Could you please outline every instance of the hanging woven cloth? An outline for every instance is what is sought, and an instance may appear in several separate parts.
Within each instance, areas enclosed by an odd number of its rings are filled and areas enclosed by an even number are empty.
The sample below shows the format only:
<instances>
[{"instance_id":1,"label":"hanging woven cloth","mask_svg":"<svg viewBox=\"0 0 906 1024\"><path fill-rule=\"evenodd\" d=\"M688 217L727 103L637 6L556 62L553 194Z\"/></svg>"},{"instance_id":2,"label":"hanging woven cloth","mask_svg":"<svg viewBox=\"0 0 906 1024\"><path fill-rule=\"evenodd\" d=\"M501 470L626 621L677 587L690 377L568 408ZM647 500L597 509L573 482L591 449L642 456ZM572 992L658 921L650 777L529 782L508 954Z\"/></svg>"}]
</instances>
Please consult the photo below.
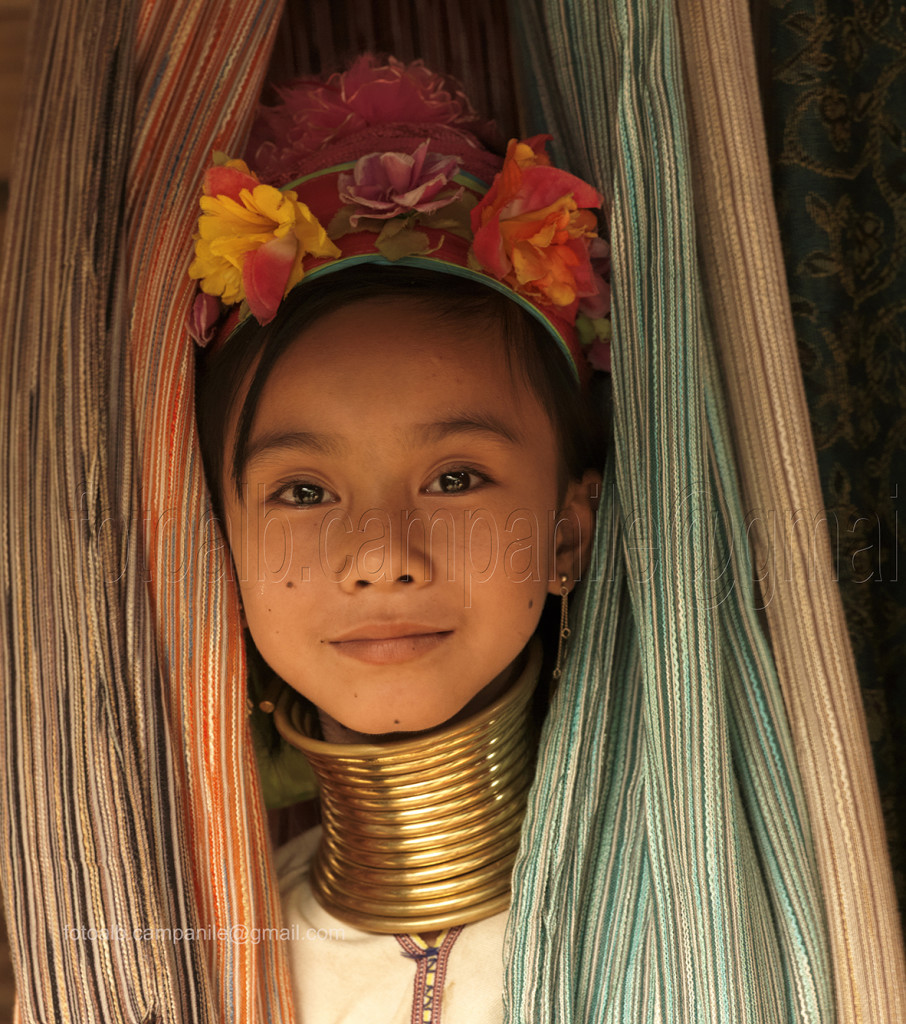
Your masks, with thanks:
<instances>
[{"instance_id":1,"label":"hanging woven cloth","mask_svg":"<svg viewBox=\"0 0 906 1024\"><path fill-rule=\"evenodd\" d=\"M279 0L92 0L78 7L54 0L43 5L29 73L34 101L24 120L2 284L3 503L7 529L0 579L4 599L0 859L23 1020L291 1023L295 1018L283 945L269 937L282 922L247 718L245 668L238 605L205 485L194 422L193 353L184 328L193 290L186 275L201 179L213 150L242 151L281 16ZM803 787L773 660L755 615L740 493L725 408L698 260L688 130L674 5L658 0L557 3L513 3L529 117L567 137L566 163L596 182L613 203L614 423L592 568L578 605L571 653L546 724L517 866L505 957L505 1007L512 1024L606 1021L821 1022L834 1021L835 993L819 868L810 828L811 775ZM891 1001L896 1008L898 952L887 945Z\"/></svg>"},{"instance_id":2,"label":"hanging woven cloth","mask_svg":"<svg viewBox=\"0 0 906 1024\"><path fill-rule=\"evenodd\" d=\"M678 6L688 86L697 221L706 286L727 388L740 477L747 508L775 512L754 518L757 526L750 530L756 564L762 568L761 592L813 826L832 949L837 1013L839 1021L892 1021L906 1018L906 975L903 946L862 702L828 542L820 528L825 516L813 448L807 442L809 427L778 232L758 94L748 3L683 0Z\"/></svg>"},{"instance_id":3,"label":"hanging woven cloth","mask_svg":"<svg viewBox=\"0 0 906 1024\"><path fill-rule=\"evenodd\" d=\"M2 872L22 1020L207 1022L293 1020L281 946L252 941L256 931L279 921L254 761L247 735L239 624L224 611L222 557L215 544L194 432L191 344L183 326L192 288L186 275L198 185L212 149L234 147L247 131L280 15L277 2L58 2L41 4L27 75L32 102L24 116L4 264L2 381L5 550L0 575L3 596ZM233 709L214 725L214 709Z\"/></svg>"},{"instance_id":4,"label":"hanging woven cloth","mask_svg":"<svg viewBox=\"0 0 906 1024\"><path fill-rule=\"evenodd\" d=\"M598 532L597 586L588 588L577 645L547 726L510 921L507 957L511 1020L612 1020L807 1021L890 1021L903 1015L903 962L862 716L836 596L828 587L790 589L769 613L784 672L779 681L755 613L738 474L760 507L788 507L787 488L816 500L805 467L815 465L806 427L771 395L797 389L798 372L788 336L775 341L749 405L732 389L732 414L777 431L741 448L736 472L718 358L742 379L755 352L757 318L726 314L739 295L727 282L761 273L760 235L714 249L731 193L742 213L762 218L747 176L760 171L755 148L735 153L718 132L741 134L726 95L752 54L743 13L656 2L539 3L510 7L524 59L525 89L535 129L554 124L566 142L566 161L612 196L615 449ZM693 180L709 235L705 278L700 277ZM697 150L690 151L686 85L691 80ZM781 479L791 473L784 487L753 489L751 480ZM862 866L873 879L871 892L855 892ZM864 804L838 798L850 786L868 796ZM820 832L817 857L809 825L809 809ZM679 14L690 70L683 72ZM854 745L843 753L839 721ZM795 710L791 736L783 699ZM794 678L793 663L813 669ZM834 942L827 942L825 908Z\"/></svg>"}]
</instances>

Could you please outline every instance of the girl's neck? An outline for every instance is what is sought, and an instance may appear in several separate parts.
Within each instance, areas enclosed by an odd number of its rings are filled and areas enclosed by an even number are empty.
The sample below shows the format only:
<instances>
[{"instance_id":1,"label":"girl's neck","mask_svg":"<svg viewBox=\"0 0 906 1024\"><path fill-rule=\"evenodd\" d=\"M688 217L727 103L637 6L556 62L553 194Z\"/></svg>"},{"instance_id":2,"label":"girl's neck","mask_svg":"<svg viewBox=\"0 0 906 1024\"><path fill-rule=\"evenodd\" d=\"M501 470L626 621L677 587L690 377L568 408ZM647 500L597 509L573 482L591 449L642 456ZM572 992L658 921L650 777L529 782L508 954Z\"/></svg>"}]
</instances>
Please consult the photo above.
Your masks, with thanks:
<instances>
[{"instance_id":1,"label":"girl's neck","mask_svg":"<svg viewBox=\"0 0 906 1024\"><path fill-rule=\"evenodd\" d=\"M340 919L369 932L433 934L443 929L488 917L507 909L510 896L510 875L518 850L522 818L533 773L536 736L532 715L533 694L541 666L540 643L536 640L516 663L449 722L425 732L394 737L366 737L366 743L313 738L316 721L288 696L279 703L274 717L283 737L305 753L319 780L324 830L311 867L311 887L320 903Z\"/></svg>"}]
</instances>

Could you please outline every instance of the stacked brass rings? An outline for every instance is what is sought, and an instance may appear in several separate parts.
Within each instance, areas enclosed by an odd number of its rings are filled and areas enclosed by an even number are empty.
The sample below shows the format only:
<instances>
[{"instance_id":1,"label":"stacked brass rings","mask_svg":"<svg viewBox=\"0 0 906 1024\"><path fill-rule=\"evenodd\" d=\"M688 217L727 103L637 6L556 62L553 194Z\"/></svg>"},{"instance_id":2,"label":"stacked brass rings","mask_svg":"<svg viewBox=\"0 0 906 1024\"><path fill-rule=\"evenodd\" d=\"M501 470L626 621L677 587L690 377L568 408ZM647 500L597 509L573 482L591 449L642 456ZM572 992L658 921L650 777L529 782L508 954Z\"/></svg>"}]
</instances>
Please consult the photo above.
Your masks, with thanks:
<instances>
[{"instance_id":1,"label":"stacked brass rings","mask_svg":"<svg viewBox=\"0 0 906 1024\"><path fill-rule=\"evenodd\" d=\"M338 744L312 739L301 707L288 689L278 704L275 721L283 737L306 753L320 782L324 832L312 865L311 884L317 900L335 916L363 930L387 934L431 931L483 919L508 908L511 870L516 857L528 788L532 780L535 746L531 718L531 700L540 669L540 646L533 642L525 670L511 688L493 704L465 720L414 738L379 744Z\"/></svg>"}]
</instances>

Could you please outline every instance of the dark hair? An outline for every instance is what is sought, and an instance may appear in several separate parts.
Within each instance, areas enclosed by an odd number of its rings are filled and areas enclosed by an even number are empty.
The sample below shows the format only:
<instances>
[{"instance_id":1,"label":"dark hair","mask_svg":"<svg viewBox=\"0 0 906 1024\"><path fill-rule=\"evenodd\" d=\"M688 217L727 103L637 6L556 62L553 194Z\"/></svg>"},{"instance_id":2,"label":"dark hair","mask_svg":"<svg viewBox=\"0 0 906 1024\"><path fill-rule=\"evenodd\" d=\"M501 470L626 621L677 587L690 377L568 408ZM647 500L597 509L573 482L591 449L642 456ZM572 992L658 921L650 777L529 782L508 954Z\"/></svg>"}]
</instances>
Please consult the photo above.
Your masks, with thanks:
<instances>
[{"instance_id":1,"label":"dark hair","mask_svg":"<svg viewBox=\"0 0 906 1024\"><path fill-rule=\"evenodd\" d=\"M228 479L223 479L225 435L232 409L255 360L259 359L240 410L228 477L239 492L251 432L260 397L277 361L302 332L322 317L346 305L364 301L416 301L428 315L443 323L495 325L502 329L511 373L520 375L548 413L560 447L562 471L561 491L569 478L579 478L585 469L603 462L603 431L599 417L594 416L587 399L580 394L572 368L545 327L505 295L470 279L423 270L395 268L371 264L339 272L298 287L287 296L273 321L263 328L250 319L240 326L224 345L210 354L200 351L196 391L196 412L202 455L210 489L219 508Z\"/></svg>"}]
</instances>

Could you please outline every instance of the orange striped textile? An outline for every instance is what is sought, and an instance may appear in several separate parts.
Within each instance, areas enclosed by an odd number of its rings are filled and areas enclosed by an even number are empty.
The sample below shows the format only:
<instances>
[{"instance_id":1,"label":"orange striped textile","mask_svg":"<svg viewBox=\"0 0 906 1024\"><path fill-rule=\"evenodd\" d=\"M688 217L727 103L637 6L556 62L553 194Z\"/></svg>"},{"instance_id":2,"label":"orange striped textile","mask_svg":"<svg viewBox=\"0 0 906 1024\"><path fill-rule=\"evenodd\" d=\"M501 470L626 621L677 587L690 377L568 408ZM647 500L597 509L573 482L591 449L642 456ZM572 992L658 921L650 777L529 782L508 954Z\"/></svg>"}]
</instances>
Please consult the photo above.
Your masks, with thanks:
<instances>
[{"instance_id":1,"label":"orange striped textile","mask_svg":"<svg viewBox=\"0 0 906 1024\"><path fill-rule=\"evenodd\" d=\"M131 348L137 450L142 466L144 539L162 685L166 694L179 778L184 795L184 827L193 869L198 919L213 935L205 940L214 1002L223 1021L293 1020L283 945L259 939L281 924L255 763L246 725L246 680L236 597L228 577L229 560L214 524L199 458L194 421L194 349L184 327L193 292L186 274L202 176L215 149L236 153L243 144L260 90L281 12L279 2L144 3L135 33L139 78L127 189L125 234L130 246Z\"/></svg>"}]
</instances>

